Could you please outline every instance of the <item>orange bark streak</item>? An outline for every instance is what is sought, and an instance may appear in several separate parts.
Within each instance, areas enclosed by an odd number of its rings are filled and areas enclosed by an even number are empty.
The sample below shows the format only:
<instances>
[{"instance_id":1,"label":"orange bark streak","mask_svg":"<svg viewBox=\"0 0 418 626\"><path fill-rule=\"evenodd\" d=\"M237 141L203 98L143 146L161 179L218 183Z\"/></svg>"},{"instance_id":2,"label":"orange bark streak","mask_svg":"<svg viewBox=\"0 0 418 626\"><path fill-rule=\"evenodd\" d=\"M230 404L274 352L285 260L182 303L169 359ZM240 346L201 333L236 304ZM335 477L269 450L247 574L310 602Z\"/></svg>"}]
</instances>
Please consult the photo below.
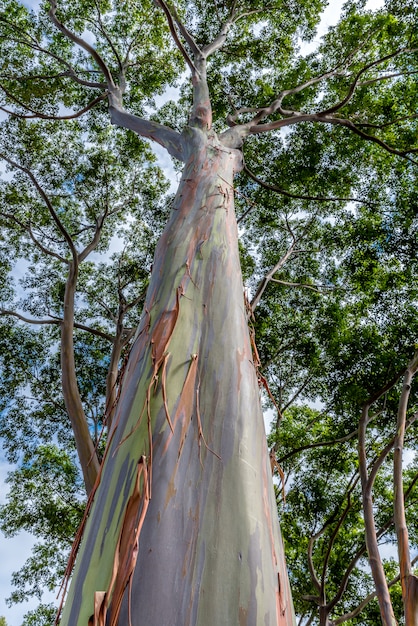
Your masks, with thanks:
<instances>
[{"instance_id":1,"label":"orange bark streak","mask_svg":"<svg viewBox=\"0 0 418 626\"><path fill-rule=\"evenodd\" d=\"M130 580L135 567L138 553L138 544L140 534L147 510L150 498L149 489L149 473L146 459L143 455L138 463L136 480L133 492L127 503L123 522L115 554L112 576L106 596L104 600L107 604L109 596L112 595L108 626L116 626L118 620L124 592ZM140 488L141 476L143 480L142 494Z\"/></svg>"}]
</instances>

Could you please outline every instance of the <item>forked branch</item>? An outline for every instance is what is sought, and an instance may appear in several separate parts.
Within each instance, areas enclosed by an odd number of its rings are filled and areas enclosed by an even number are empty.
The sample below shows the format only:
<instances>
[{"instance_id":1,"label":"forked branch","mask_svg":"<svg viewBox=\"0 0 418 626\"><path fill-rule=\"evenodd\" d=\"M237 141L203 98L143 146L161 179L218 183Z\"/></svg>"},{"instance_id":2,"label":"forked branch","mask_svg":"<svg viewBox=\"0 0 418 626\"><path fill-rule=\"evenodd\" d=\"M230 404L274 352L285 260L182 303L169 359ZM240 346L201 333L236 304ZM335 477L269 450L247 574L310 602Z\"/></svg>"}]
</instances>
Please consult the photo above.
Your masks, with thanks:
<instances>
[{"instance_id":1,"label":"forked branch","mask_svg":"<svg viewBox=\"0 0 418 626\"><path fill-rule=\"evenodd\" d=\"M193 61L181 42L176 29L176 24L190 47L194 55L201 53L196 43L191 35L187 30L184 25L178 17L177 12L163 0L154 0L154 4L158 7L162 9L165 14L171 34L176 45L190 69L193 76L200 74L195 66Z\"/></svg>"},{"instance_id":2,"label":"forked branch","mask_svg":"<svg viewBox=\"0 0 418 626\"><path fill-rule=\"evenodd\" d=\"M68 29L56 16L57 6L57 0L50 0L50 5L49 16L54 25L63 33L65 37L86 51L95 61L103 74L109 89L115 89L116 87L113 77L106 63L96 50L86 41Z\"/></svg>"},{"instance_id":3,"label":"forked branch","mask_svg":"<svg viewBox=\"0 0 418 626\"><path fill-rule=\"evenodd\" d=\"M0 158L6 161L10 165L26 174L31 181L37 191L44 202L54 222L66 241L71 252L74 262L77 262L78 254L71 236L58 216L48 196L39 183L32 171L11 159L5 153L0 153Z\"/></svg>"}]
</instances>

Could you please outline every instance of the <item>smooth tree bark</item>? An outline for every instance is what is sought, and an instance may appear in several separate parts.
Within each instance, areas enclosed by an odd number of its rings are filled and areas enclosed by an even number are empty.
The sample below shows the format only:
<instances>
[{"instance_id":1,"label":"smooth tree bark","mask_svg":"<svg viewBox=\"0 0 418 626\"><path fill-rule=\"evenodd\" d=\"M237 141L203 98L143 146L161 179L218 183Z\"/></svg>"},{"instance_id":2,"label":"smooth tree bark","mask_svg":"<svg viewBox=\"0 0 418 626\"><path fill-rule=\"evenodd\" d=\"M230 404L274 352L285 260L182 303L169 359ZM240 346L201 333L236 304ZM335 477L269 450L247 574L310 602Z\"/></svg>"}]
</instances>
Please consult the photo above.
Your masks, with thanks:
<instances>
[{"instance_id":1,"label":"smooth tree bark","mask_svg":"<svg viewBox=\"0 0 418 626\"><path fill-rule=\"evenodd\" d=\"M95 52L57 20L53 5L50 14L60 31L93 54L107 78L111 121L161 143L171 155L184 162L183 174L167 225L157 246L143 316L128 361L101 472L60 625L84 624L94 611L96 625L139 624L273 624L291 626L295 621L279 527L259 394L257 375L252 357L238 250L238 235L234 206L233 178L243 165L240 148L247 131L230 130L218 137L212 129L212 114L206 75L206 57L226 39L224 33L202 52L189 37L194 59L186 58L192 70L193 105L188 125L181 135L172 129L131 115L123 107L121 90Z\"/></svg>"},{"instance_id":2,"label":"smooth tree bark","mask_svg":"<svg viewBox=\"0 0 418 626\"><path fill-rule=\"evenodd\" d=\"M358 445L359 455L359 465L362 488L362 498L364 515L365 535L369 562L377 594L383 626L394 626L398 623L395 618L388 585L379 551L373 506L373 485L378 471L387 455L393 448L393 440L389 443L372 466L370 473L367 465L366 446L366 430L371 418L369 414L370 408L385 392L386 388L377 393L374 397L369 399L362 407L362 413L359 425L359 441Z\"/></svg>"},{"instance_id":3,"label":"smooth tree bark","mask_svg":"<svg viewBox=\"0 0 418 626\"><path fill-rule=\"evenodd\" d=\"M70 264L64 295L63 318L61 325L61 374L63 395L66 408L72 424L77 450L81 463L87 494L90 494L95 484L99 470L99 465L94 444L90 434L80 395L76 374L74 350L74 307L78 268L78 258Z\"/></svg>"},{"instance_id":4,"label":"smooth tree bark","mask_svg":"<svg viewBox=\"0 0 418 626\"><path fill-rule=\"evenodd\" d=\"M418 626L418 578L413 573L409 546L408 531L406 522L402 468L402 462L405 432L407 423L407 410L412 381L418 367L418 353L416 353L408 366L404 375L402 392L400 397L397 420L397 426L394 450L394 517L397 540L400 575L404 608L405 622L406 626Z\"/></svg>"},{"instance_id":5,"label":"smooth tree bark","mask_svg":"<svg viewBox=\"0 0 418 626\"><path fill-rule=\"evenodd\" d=\"M407 409L410 390L412 380L418 368L418 358L417 353L407 367L404 372L400 372L390 381L366 401L363 406L359 426L358 448L359 454L359 468L362 487L362 491L366 544L369 562L376 589L376 594L379 604L382 622L386 626L392 626L397 624L389 591L389 584L386 578L379 549L378 541L380 533L376 530L373 505L373 486L379 470L390 452L394 451L394 511L393 520L397 536L400 576L405 614L405 623L409 626L414 626L417 622L416 593L416 577L412 572L412 564L409 551L408 534L405 515L405 499L403 486L402 465L402 457L404 437L408 427L415 422L418 417L418 413L413 414L407 421ZM403 386L399 401L396 431L395 436L389 441L375 460L368 466L366 451L366 435L367 427L372 419L370 412L371 407L390 390L397 384L403 374Z\"/></svg>"},{"instance_id":6,"label":"smooth tree bark","mask_svg":"<svg viewBox=\"0 0 418 626\"><path fill-rule=\"evenodd\" d=\"M256 373L253 363L244 304L233 197L233 176L243 165L240 151L224 146L206 124L192 122L183 135L184 171L168 223L158 245L143 317L130 355L100 484L86 530L61 624L85 623L93 611L95 591L107 591L107 596L97 613L98 624L105 623L103 616L107 610L109 624L125 623L140 624L294 624L294 619L276 513ZM137 508L129 508L131 492L140 475ZM141 525L139 537L133 530ZM124 528L132 533L125 537Z\"/></svg>"}]
</instances>

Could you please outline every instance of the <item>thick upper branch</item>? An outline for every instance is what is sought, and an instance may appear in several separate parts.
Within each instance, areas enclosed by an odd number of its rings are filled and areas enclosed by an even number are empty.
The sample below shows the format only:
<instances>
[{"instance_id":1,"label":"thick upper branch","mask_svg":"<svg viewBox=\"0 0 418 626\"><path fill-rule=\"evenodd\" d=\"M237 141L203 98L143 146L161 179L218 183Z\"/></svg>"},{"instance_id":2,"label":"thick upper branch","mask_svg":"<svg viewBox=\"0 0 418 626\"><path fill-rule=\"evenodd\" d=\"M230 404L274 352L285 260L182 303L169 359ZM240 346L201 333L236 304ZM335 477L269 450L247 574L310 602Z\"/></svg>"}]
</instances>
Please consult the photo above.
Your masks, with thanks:
<instances>
[{"instance_id":1,"label":"thick upper branch","mask_svg":"<svg viewBox=\"0 0 418 626\"><path fill-rule=\"evenodd\" d=\"M171 34L176 45L185 60L191 71L193 76L199 73L191 57L181 42L176 30L176 24L180 31L192 51L193 56L202 54L194 39L179 18L176 10L173 6L169 6L164 0L154 0L154 4L162 9L165 14L170 30Z\"/></svg>"},{"instance_id":2,"label":"thick upper branch","mask_svg":"<svg viewBox=\"0 0 418 626\"><path fill-rule=\"evenodd\" d=\"M134 131L139 135L155 141L167 149L170 155L183 162L185 158L184 151L184 143L182 137L179 133L168 127L155 122L143 119L127 112L121 105L117 94L109 94L110 105L109 109L112 123Z\"/></svg>"},{"instance_id":3,"label":"thick upper branch","mask_svg":"<svg viewBox=\"0 0 418 626\"><path fill-rule=\"evenodd\" d=\"M57 6L57 0L50 0L50 5L49 16L54 25L71 41L72 41L85 50L95 61L104 75L109 88L116 87L111 73L105 62L95 49L83 39L68 29L56 16Z\"/></svg>"}]
</instances>

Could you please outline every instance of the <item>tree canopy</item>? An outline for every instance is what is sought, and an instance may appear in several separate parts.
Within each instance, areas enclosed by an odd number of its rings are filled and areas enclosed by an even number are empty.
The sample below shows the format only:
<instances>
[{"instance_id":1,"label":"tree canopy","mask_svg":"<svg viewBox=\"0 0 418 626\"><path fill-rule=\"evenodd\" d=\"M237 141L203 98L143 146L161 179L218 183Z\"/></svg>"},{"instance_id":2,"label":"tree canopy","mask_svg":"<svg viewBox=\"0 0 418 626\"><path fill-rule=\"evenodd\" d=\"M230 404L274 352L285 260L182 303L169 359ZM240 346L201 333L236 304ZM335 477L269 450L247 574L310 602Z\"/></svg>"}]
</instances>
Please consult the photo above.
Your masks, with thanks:
<instances>
[{"instance_id":1,"label":"tree canopy","mask_svg":"<svg viewBox=\"0 0 418 626\"><path fill-rule=\"evenodd\" d=\"M9 478L9 500L1 510L1 528L9 535L28 528L40 539L25 567L15 577L14 602L56 585L85 505L83 482L89 492L94 482L94 463L86 472L82 458L101 461L123 371L145 299L155 245L169 215L172 199L147 137L166 147L180 171L188 124L198 126L206 112L196 107L197 91L210 98L214 129L225 145L242 150L243 166L234 183L241 261L255 362L265 404L275 415L269 443L290 580L299 624L375 624L379 619L375 576L384 575L397 620L404 615L397 550L386 552L380 572L370 571L367 555L387 544L408 549L394 512L394 493L400 510L404 503L411 555L418 546L416 519L416 419L417 279L417 9L414 3L389 0L372 12L363 1L346 1L337 24L329 28L314 52L302 55L300 42L313 40L325 2L309 0L297 3L241 1L177 2L46 1L33 10L14 0L0 0L0 109L3 113L0 152L4 166L0 188L0 369L2 380L0 432L8 458L18 466ZM81 455L76 432L82 415L91 440ZM37 618L29 614L24 624L51 622L51 608L41 605ZM60 366L80 397L70 401L60 378ZM65 326L72 301L73 323L65 340ZM74 365L62 357L63 343L74 356ZM395 454L405 448L404 467Z\"/></svg>"}]
</instances>

